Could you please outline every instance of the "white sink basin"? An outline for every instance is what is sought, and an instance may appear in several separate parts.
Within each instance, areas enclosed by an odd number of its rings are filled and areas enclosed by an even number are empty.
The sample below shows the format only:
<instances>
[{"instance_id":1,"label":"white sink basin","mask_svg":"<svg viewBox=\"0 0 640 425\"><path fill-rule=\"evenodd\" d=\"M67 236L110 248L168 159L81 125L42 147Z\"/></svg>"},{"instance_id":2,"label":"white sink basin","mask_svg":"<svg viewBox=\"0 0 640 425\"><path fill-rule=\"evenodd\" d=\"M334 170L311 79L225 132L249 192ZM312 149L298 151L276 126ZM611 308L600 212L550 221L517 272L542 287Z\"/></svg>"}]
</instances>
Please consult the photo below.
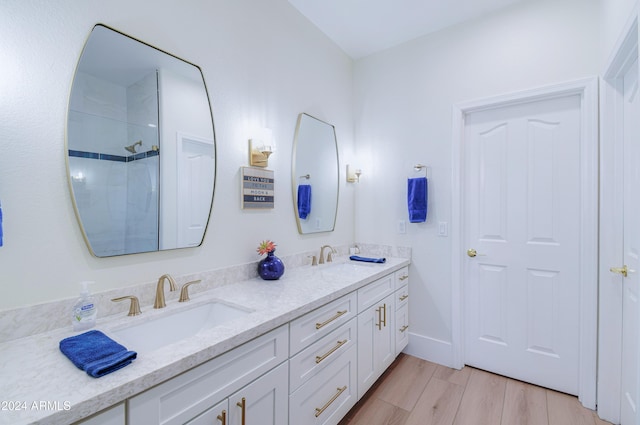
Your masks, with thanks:
<instances>
[{"instance_id":1,"label":"white sink basin","mask_svg":"<svg viewBox=\"0 0 640 425\"><path fill-rule=\"evenodd\" d=\"M350 261L352 262L337 263L333 263L322 266L322 276L328 279L334 279L337 277L349 278L364 271L369 272L373 268L381 264L361 262Z\"/></svg>"},{"instance_id":2,"label":"white sink basin","mask_svg":"<svg viewBox=\"0 0 640 425\"><path fill-rule=\"evenodd\" d=\"M202 330L215 327L251 313L249 310L216 301L195 307L166 314L154 319L118 329L110 332L115 340L124 345L130 350L140 352L150 352L195 335Z\"/></svg>"}]
</instances>

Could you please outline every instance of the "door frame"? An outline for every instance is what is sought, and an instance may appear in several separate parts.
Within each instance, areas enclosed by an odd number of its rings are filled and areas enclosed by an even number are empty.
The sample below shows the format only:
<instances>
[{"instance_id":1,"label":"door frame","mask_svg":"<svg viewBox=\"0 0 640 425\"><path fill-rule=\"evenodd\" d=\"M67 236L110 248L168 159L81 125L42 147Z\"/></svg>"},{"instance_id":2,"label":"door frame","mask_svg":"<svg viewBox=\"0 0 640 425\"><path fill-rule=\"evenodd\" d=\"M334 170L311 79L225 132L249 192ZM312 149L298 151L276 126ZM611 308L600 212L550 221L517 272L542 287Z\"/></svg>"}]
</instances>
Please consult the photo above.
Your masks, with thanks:
<instances>
[{"instance_id":1,"label":"door frame","mask_svg":"<svg viewBox=\"0 0 640 425\"><path fill-rule=\"evenodd\" d=\"M596 405L598 287L597 283L598 269L598 79L593 77L572 81L453 105L452 187L452 333L453 366L461 369L464 365L464 298L463 283L464 245L463 237L465 232L464 223L465 142L464 137L465 119L467 115L476 112L524 103L573 95L580 95L581 133L581 198L580 288L579 302L580 314L580 334L579 399L584 406L593 409Z\"/></svg>"},{"instance_id":2,"label":"door frame","mask_svg":"<svg viewBox=\"0 0 640 425\"><path fill-rule=\"evenodd\" d=\"M621 394L621 384L622 330L623 318L621 304L623 287L620 276L611 273L608 268L623 263L623 191L623 135L621 115L624 101L622 79L628 68L639 55L638 50L638 11L635 7L621 34L604 69L600 87L600 121L601 129L600 184L601 188L600 211L600 226L599 309L599 329L598 356L598 412L601 418L616 423L620 422Z\"/></svg>"}]
</instances>

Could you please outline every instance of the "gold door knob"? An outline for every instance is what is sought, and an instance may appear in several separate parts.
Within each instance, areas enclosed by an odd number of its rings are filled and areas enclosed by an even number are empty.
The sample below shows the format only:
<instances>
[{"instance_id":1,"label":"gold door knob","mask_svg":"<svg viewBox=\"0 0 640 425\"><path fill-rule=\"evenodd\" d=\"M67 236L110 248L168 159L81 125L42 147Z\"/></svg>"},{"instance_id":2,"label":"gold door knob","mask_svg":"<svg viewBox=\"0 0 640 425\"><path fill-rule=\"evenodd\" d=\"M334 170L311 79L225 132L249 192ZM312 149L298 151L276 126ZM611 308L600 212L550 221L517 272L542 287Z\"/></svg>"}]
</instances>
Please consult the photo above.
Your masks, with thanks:
<instances>
[{"instance_id":1,"label":"gold door knob","mask_svg":"<svg viewBox=\"0 0 640 425\"><path fill-rule=\"evenodd\" d=\"M470 257L476 257L477 255L477 251L474 249L472 248L467 250L467 255Z\"/></svg>"},{"instance_id":2,"label":"gold door knob","mask_svg":"<svg viewBox=\"0 0 640 425\"><path fill-rule=\"evenodd\" d=\"M629 276L628 275L628 269L626 265L625 264L622 268L618 268L612 267L610 269L611 272L621 274L625 277Z\"/></svg>"}]
</instances>

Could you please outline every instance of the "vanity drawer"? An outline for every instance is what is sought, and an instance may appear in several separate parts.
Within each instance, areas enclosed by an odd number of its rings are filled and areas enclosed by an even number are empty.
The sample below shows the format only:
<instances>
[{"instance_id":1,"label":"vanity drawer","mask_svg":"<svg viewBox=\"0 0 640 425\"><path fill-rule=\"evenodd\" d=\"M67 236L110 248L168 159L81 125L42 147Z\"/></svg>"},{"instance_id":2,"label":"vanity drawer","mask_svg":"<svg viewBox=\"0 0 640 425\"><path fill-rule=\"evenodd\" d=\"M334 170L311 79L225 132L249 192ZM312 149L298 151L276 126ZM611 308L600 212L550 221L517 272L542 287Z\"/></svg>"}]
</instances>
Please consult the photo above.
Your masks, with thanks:
<instances>
[{"instance_id":1,"label":"vanity drawer","mask_svg":"<svg viewBox=\"0 0 640 425\"><path fill-rule=\"evenodd\" d=\"M288 355L288 329L285 325L242 345L180 375L154 387L128 400L128 424L184 424L217 404L234 392L245 386L287 359Z\"/></svg>"},{"instance_id":2,"label":"vanity drawer","mask_svg":"<svg viewBox=\"0 0 640 425\"><path fill-rule=\"evenodd\" d=\"M409 339L409 319L408 314L409 312L407 303L404 303L401 307L397 308L395 312L395 352L396 356L408 345Z\"/></svg>"},{"instance_id":3,"label":"vanity drawer","mask_svg":"<svg viewBox=\"0 0 640 425\"><path fill-rule=\"evenodd\" d=\"M354 317L348 322L305 349L290 359L290 382L289 391L292 393L301 385L306 382L338 358L352 346L356 344L357 326L357 319Z\"/></svg>"},{"instance_id":4,"label":"vanity drawer","mask_svg":"<svg viewBox=\"0 0 640 425\"><path fill-rule=\"evenodd\" d=\"M354 292L329 303L291 322L290 323L290 356L293 356L301 350L333 331L356 316L356 294Z\"/></svg>"},{"instance_id":5,"label":"vanity drawer","mask_svg":"<svg viewBox=\"0 0 640 425\"><path fill-rule=\"evenodd\" d=\"M320 425L337 425L355 404L357 400L357 351L354 344L337 359L303 385L289 397L289 416L291 424Z\"/></svg>"},{"instance_id":6,"label":"vanity drawer","mask_svg":"<svg viewBox=\"0 0 640 425\"><path fill-rule=\"evenodd\" d=\"M401 268L394 273L395 280L396 282L396 287L395 285L396 290L402 286L408 284L409 280L409 275L408 266Z\"/></svg>"},{"instance_id":7,"label":"vanity drawer","mask_svg":"<svg viewBox=\"0 0 640 425\"><path fill-rule=\"evenodd\" d=\"M395 291L395 302L396 310L398 310L408 303L409 297L409 287L408 283L406 283L401 287Z\"/></svg>"},{"instance_id":8,"label":"vanity drawer","mask_svg":"<svg viewBox=\"0 0 640 425\"><path fill-rule=\"evenodd\" d=\"M390 274L375 281L363 287L358 290L358 313L362 312L387 296L393 293L395 289L395 285L394 274Z\"/></svg>"}]
</instances>

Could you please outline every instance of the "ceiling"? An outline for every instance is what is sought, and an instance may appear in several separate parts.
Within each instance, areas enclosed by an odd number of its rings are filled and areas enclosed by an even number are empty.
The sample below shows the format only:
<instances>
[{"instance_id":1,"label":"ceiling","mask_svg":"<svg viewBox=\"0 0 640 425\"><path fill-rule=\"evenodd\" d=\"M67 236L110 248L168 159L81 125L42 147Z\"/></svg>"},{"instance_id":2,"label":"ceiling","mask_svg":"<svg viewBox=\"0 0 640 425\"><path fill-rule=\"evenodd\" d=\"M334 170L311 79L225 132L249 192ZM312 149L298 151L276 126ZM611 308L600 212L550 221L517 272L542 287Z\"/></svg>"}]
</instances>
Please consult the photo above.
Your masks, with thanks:
<instances>
[{"instance_id":1,"label":"ceiling","mask_svg":"<svg viewBox=\"0 0 640 425\"><path fill-rule=\"evenodd\" d=\"M494 12L499 9L528 0L322 0L287 0L350 56L357 59L447 27Z\"/></svg>"}]
</instances>

